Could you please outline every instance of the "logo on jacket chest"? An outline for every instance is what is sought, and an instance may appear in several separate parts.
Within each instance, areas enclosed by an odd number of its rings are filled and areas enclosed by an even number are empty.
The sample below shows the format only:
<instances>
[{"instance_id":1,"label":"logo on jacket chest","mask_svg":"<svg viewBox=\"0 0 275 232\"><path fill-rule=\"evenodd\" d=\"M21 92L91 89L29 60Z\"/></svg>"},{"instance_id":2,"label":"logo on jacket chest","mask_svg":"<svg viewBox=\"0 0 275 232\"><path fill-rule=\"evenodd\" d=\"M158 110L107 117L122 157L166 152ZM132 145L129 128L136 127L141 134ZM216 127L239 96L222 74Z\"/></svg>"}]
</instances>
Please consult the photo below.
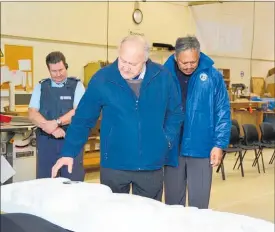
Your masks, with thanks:
<instances>
[{"instance_id":1,"label":"logo on jacket chest","mask_svg":"<svg viewBox=\"0 0 275 232\"><path fill-rule=\"evenodd\" d=\"M60 100L71 100L73 98L70 96L60 96Z\"/></svg>"},{"instance_id":2,"label":"logo on jacket chest","mask_svg":"<svg viewBox=\"0 0 275 232\"><path fill-rule=\"evenodd\" d=\"M199 76L201 81L206 81L208 79L208 75L205 73L201 73L200 76Z\"/></svg>"}]
</instances>

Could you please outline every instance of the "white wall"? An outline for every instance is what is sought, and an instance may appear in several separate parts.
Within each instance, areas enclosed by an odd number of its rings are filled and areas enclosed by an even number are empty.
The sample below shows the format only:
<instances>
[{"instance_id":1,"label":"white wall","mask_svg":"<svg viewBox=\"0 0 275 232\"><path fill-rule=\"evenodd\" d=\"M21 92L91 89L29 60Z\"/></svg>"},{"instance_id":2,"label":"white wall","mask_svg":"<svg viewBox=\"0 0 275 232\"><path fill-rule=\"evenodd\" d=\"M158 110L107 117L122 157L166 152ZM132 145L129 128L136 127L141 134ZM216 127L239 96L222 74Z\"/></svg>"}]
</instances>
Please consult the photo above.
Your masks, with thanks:
<instances>
[{"instance_id":1,"label":"white wall","mask_svg":"<svg viewBox=\"0 0 275 232\"><path fill-rule=\"evenodd\" d=\"M63 52L67 59L69 66L69 75L76 76L83 79L84 66L89 62L107 59L107 15L109 16L108 35L108 60L113 61L117 56L117 52L116 48L121 38L129 34L129 31L143 33L151 43L155 42L168 43L174 44L177 37L193 32L193 28L189 27L190 15L188 9L182 5L162 2L139 2L139 8L143 11L144 21L139 25L134 24L132 20L132 13L135 6L135 2L109 2L109 15L108 13L108 2L1 2L1 44L11 44L33 46L34 52L34 83L48 76L48 71L45 64L45 56L52 51L57 50ZM152 52L151 58L156 61L162 63L169 53L165 52ZM4 91L0 93L3 95Z\"/></svg>"},{"instance_id":2,"label":"white wall","mask_svg":"<svg viewBox=\"0 0 275 232\"><path fill-rule=\"evenodd\" d=\"M134 2L109 2L109 17L108 40L109 44L108 57L109 61L113 61L116 57L116 46L121 38L131 31L145 34L150 42L161 42L174 44L178 36L197 33L201 41L203 50L214 59L217 68L231 68L231 83L242 82L249 86L251 76L260 77L265 77L268 70L274 66L274 2L255 2L254 46L251 54L253 31L253 16L254 2L228 2L190 7L185 7L182 3L156 2L140 2L139 7L143 11L144 19L141 25L135 25L132 20L132 14L135 4ZM45 63L45 58L48 53L54 50L60 50L66 55L69 66L69 74L83 79L83 67L89 62L101 60L106 60L107 28L107 2L1 2L1 44L31 45L34 49L34 83L47 76L48 72ZM170 53L164 52L153 52L150 57L156 61L162 63ZM230 30L240 34L241 40L234 41L234 36L227 34ZM225 35L224 40L229 40L227 46L218 46L222 43L221 35ZM244 78L240 77L240 71L244 71ZM250 60L252 53L252 62Z\"/></svg>"},{"instance_id":3,"label":"white wall","mask_svg":"<svg viewBox=\"0 0 275 232\"><path fill-rule=\"evenodd\" d=\"M54 50L59 50L63 52L67 58L70 69L70 74L83 78L83 68L88 62L102 60L106 60L107 28L107 2L35 2L11 3L6 2L1 4L1 43L5 43L23 45L31 45L34 49L34 82L36 83L41 79L48 75L45 63L45 56L50 52ZM132 14L134 7L134 2L109 2L109 25L108 34L109 42L109 60L112 61L116 58L116 47L120 39L131 31L140 33L144 33L150 42L161 42L174 44L177 37L192 31L187 23L180 23L188 20L189 14L188 10L183 6L167 3L143 2L139 4L144 14L144 21L138 26L133 23L132 18ZM161 63L163 54L154 52L153 58Z\"/></svg>"},{"instance_id":4,"label":"white wall","mask_svg":"<svg viewBox=\"0 0 275 232\"><path fill-rule=\"evenodd\" d=\"M250 77L266 77L268 70L274 67L274 2L225 2L221 4L213 4L191 7L191 13L194 21L193 22L196 26L196 32L201 41L203 51L213 58L217 67L222 68L231 68L231 83L237 83L242 82L250 86ZM239 76L242 70L244 73L244 77ZM254 41L253 38L253 29L254 31ZM255 8L255 16L253 17L254 13ZM253 18L255 22L253 25Z\"/></svg>"}]
</instances>

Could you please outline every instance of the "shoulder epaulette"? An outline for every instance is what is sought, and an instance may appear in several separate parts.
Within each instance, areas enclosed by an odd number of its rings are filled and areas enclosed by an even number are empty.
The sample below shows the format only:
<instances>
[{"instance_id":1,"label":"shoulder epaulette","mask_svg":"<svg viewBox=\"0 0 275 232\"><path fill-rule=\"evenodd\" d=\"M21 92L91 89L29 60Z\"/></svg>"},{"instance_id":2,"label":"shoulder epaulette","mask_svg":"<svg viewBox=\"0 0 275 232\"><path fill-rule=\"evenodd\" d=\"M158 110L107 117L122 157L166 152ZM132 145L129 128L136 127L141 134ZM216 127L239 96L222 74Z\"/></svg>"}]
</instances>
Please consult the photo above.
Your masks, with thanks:
<instances>
[{"instance_id":1,"label":"shoulder epaulette","mask_svg":"<svg viewBox=\"0 0 275 232\"><path fill-rule=\"evenodd\" d=\"M46 81L50 80L50 78L45 78L39 81L40 84Z\"/></svg>"}]
</instances>

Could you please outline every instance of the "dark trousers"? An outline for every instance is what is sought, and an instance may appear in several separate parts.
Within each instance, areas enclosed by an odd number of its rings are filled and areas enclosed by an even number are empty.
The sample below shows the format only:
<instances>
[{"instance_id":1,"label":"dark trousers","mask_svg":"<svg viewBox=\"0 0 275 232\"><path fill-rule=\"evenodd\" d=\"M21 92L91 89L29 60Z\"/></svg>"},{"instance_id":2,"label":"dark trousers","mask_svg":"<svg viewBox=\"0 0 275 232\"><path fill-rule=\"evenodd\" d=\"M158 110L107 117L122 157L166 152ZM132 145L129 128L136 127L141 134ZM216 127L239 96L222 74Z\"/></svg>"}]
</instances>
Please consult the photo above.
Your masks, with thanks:
<instances>
[{"instance_id":1,"label":"dark trousers","mask_svg":"<svg viewBox=\"0 0 275 232\"><path fill-rule=\"evenodd\" d=\"M114 193L129 193L132 184L132 194L154 199L160 201L162 200L163 188L163 169L156 170L152 171L129 171L117 170L105 168L100 168L100 180L102 184L109 186Z\"/></svg>"},{"instance_id":2,"label":"dark trousers","mask_svg":"<svg viewBox=\"0 0 275 232\"><path fill-rule=\"evenodd\" d=\"M36 142L37 140L37 155L36 178L51 178L51 172L52 168L58 159L65 139L57 139L44 135L37 135ZM67 178L74 181L84 181L85 173L83 165L83 152L81 152L74 160L73 168L72 173L68 173L68 169L67 166L62 167L59 173L59 177Z\"/></svg>"},{"instance_id":3,"label":"dark trousers","mask_svg":"<svg viewBox=\"0 0 275 232\"><path fill-rule=\"evenodd\" d=\"M164 175L165 203L170 205L174 205L176 204L185 206L186 202L186 187L188 190L188 206L195 207L202 209L207 209L209 204L210 195L212 180L212 168L209 158L200 158L184 157L180 156L179 159L179 166L177 167L166 166L164 169Z\"/></svg>"},{"instance_id":4,"label":"dark trousers","mask_svg":"<svg viewBox=\"0 0 275 232\"><path fill-rule=\"evenodd\" d=\"M2 214L1 217L1 232L66 232L70 231L63 228L51 223L48 221L36 216L28 214L18 213L11 213L9 214Z\"/></svg>"}]
</instances>

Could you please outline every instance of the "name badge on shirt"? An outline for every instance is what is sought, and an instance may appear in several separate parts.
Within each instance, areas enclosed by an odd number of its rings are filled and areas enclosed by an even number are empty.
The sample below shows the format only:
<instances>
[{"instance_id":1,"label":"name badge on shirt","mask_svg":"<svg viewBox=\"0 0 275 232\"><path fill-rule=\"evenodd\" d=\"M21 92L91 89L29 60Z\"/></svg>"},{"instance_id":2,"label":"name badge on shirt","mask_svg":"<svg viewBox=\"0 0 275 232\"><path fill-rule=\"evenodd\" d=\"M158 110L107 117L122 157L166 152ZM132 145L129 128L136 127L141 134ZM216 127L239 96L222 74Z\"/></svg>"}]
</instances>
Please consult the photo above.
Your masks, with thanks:
<instances>
[{"instance_id":1,"label":"name badge on shirt","mask_svg":"<svg viewBox=\"0 0 275 232\"><path fill-rule=\"evenodd\" d=\"M60 96L60 100L71 100L71 96Z\"/></svg>"}]
</instances>

